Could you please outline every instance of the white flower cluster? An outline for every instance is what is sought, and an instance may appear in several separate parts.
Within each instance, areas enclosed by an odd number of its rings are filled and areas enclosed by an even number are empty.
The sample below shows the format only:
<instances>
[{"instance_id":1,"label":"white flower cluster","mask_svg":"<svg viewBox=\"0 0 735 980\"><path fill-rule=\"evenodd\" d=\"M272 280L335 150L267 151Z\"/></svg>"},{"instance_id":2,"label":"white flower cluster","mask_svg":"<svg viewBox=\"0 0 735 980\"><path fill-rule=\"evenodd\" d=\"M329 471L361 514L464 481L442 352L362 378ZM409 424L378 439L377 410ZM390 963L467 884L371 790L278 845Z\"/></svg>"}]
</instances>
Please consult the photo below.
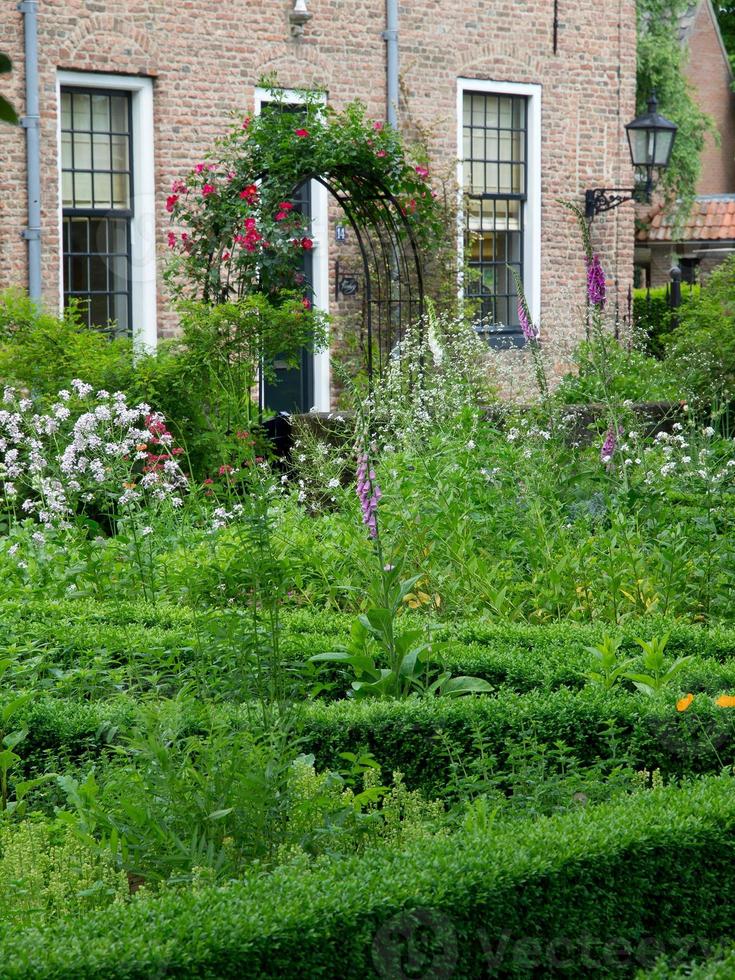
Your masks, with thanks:
<instances>
[{"instance_id":1,"label":"white flower cluster","mask_svg":"<svg viewBox=\"0 0 735 980\"><path fill-rule=\"evenodd\" d=\"M430 314L409 328L392 350L387 368L375 386L371 407L371 417L386 439L401 446L423 439L426 433L433 431L438 422L448 422L457 417L469 406L476 406L492 399L492 358L487 346L480 338L471 324L461 318Z\"/></svg>"},{"instance_id":2,"label":"white flower cluster","mask_svg":"<svg viewBox=\"0 0 735 980\"><path fill-rule=\"evenodd\" d=\"M129 408L124 393L93 392L92 386L76 379L71 384L74 394L62 389L46 414L34 413L32 400L20 397L12 388L5 387L0 412L0 492L12 509L19 505L22 515L33 516L46 527L66 526L80 503L90 503L103 492L106 501L123 507L132 503L169 500L175 507L183 502L177 494L188 482L175 457L182 451L175 448L162 416L155 413L144 403Z\"/></svg>"},{"instance_id":3,"label":"white flower cluster","mask_svg":"<svg viewBox=\"0 0 735 980\"><path fill-rule=\"evenodd\" d=\"M644 483L653 488L662 478L666 481L674 480L704 484L704 489L722 488L731 491L735 472L735 458L728 458L730 453L716 453L711 446L715 431L710 425L698 431L694 427L686 431L681 423L676 422L671 426L672 432L662 431L646 444L637 431L630 431L620 450L625 456L624 463L625 467L638 467L642 471Z\"/></svg>"}]
</instances>

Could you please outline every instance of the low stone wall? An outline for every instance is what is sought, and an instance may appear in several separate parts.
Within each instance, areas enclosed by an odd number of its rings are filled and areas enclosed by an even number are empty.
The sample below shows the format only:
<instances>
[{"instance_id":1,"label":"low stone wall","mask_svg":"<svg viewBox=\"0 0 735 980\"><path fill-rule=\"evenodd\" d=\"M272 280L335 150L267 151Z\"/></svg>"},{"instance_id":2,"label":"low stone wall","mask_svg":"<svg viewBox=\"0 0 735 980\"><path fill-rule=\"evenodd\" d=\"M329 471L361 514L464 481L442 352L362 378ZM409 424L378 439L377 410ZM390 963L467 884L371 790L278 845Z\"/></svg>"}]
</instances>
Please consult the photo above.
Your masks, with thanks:
<instances>
[{"instance_id":1,"label":"low stone wall","mask_svg":"<svg viewBox=\"0 0 735 980\"><path fill-rule=\"evenodd\" d=\"M607 421L608 408L601 403L563 405L558 411L564 423L565 436L568 443L588 444L597 438L599 423ZM304 425L314 436L334 445L339 445L352 436L354 417L354 412L344 411L325 413L314 412L291 416L292 427ZM653 436L662 431L671 431L673 424L682 419L684 412L682 405L677 402L640 402L628 406L628 411L636 420L636 424L646 436ZM503 402L483 407L483 412L489 423L502 430L509 424L509 420L515 420L525 412L532 413L538 411L538 405L511 405Z\"/></svg>"}]
</instances>

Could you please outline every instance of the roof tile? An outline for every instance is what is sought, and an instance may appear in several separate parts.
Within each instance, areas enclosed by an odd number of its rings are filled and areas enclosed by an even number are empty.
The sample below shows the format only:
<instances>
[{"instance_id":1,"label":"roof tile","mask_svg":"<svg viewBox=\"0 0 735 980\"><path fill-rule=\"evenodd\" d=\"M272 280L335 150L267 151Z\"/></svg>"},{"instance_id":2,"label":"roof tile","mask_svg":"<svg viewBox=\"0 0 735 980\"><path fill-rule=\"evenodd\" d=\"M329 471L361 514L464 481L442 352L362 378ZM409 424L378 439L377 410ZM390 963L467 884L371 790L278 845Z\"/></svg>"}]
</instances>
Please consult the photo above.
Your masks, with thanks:
<instances>
[{"instance_id":1,"label":"roof tile","mask_svg":"<svg viewBox=\"0 0 735 980\"><path fill-rule=\"evenodd\" d=\"M664 215L660 205L650 209L647 213L639 211L639 220L647 222L647 227L639 228L636 234L637 241L662 242L676 240L732 240L735 236L735 194L712 197L700 197L696 198L688 219L678 233L674 236L674 222L671 217Z\"/></svg>"}]
</instances>

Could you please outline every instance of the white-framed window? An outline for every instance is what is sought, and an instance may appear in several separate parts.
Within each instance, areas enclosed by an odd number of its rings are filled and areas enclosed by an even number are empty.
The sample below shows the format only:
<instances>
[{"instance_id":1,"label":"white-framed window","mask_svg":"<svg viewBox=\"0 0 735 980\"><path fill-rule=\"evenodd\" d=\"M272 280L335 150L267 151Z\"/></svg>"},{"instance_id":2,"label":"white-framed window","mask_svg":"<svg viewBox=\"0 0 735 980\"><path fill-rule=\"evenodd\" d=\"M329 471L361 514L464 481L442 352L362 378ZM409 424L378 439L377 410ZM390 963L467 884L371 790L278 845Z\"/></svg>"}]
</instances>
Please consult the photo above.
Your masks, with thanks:
<instances>
[{"instance_id":1,"label":"white-framed window","mask_svg":"<svg viewBox=\"0 0 735 980\"><path fill-rule=\"evenodd\" d=\"M515 270L523 283L529 309L537 325L540 317L541 210L541 86L460 78L457 92L458 144L458 182L462 196L460 246L464 269L463 295L477 303L483 323L481 329L494 344L515 346L524 343L518 316L518 297L511 269Z\"/></svg>"},{"instance_id":2,"label":"white-framed window","mask_svg":"<svg viewBox=\"0 0 735 980\"><path fill-rule=\"evenodd\" d=\"M305 257L307 266L304 270L310 284L314 305L325 312L329 310L328 192L325 186L317 180L311 180L300 189L296 202L300 210L310 217L313 247ZM282 380L273 389L274 398L279 386L282 396L290 400L287 404L301 404L303 410L329 411L331 402L330 391L330 352L328 347L313 355L305 352L301 369L284 370ZM307 95L304 91L283 89L278 91L279 102L295 110L305 102ZM273 91L256 86L254 111L257 115L273 100Z\"/></svg>"},{"instance_id":3,"label":"white-framed window","mask_svg":"<svg viewBox=\"0 0 735 980\"><path fill-rule=\"evenodd\" d=\"M103 329L113 322L119 333L131 335L140 347L155 347L157 340L155 210L153 139L153 95L151 79L133 76L61 71L57 72L59 180L60 194L60 298L62 306L75 299L88 326Z\"/></svg>"}]
</instances>

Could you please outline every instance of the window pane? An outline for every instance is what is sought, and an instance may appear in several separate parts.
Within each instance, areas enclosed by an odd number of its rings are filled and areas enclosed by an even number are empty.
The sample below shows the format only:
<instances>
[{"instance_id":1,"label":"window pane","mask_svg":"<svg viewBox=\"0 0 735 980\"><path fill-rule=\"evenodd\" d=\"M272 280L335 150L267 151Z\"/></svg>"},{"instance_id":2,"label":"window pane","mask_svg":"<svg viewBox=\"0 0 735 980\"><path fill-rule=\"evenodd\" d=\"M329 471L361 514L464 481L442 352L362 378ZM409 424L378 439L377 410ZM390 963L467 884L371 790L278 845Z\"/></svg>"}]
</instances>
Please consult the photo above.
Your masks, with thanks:
<instances>
[{"instance_id":1,"label":"window pane","mask_svg":"<svg viewBox=\"0 0 735 980\"><path fill-rule=\"evenodd\" d=\"M91 294L89 298L90 307L90 324L93 326L104 327L108 325L109 319L109 299L107 294Z\"/></svg>"},{"instance_id":2,"label":"window pane","mask_svg":"<svg viewBox=\"0 0 735 980\"><path fill-rule=\"evenodd\" d=\"M69 251L77 253L86 253L88 250L88 220L85 218L71 218L66 220L69 224Z\"/></svg>"},{"instance_id":3,"label":"window pane","mask_svg":"<svg viewBox=\"0 0 735 980\"><path fill-rule=\"evenodd\" d=\"M129 99L125 96L114 96L110 99L111 107L111 131L118 133L128 133L129 129Z\"/></svg>"},{"instance_id":4,"label":"window pane","mask_svg":"<svg viewBox=\"0 0 735 980\"><path fill-rule=\"evenodd\" d=\"M129 178L127 174L112 174L113 201L113 206L117 208L125 209L130 207L129 188Z\"/></svg>"},{"instance_id":5,"label":"window pane","mask_svg":"<svg viewBox=\"0 0 735 980\"><path fill-rule=\"evenodd\" d=\"M112 146L112 169L117 170L128 170L128 138L123 136L112 136L111 140Z\"/></svg>"},{"instance_id":6,"label":"window pane","mask_svg":"<svg viewBox=\"0 0 735 980\"><path fill-rule=\"evenodd\" d=\"M71 116L71 95L67 92L62 92L61 97L61 125L62 129L67 129L71 128L72 121Z\"/></svg>"},{"instance_id":7,"label":"window pane","mask_svg":"<svg viewBox=\"0 0 735 980\"><path fill-rule=\"evenodd\" d=\"M120 219L113 219L109 221L110 243L110 252L115 253L126 253L128 248L127 221Z\"/></svg>"},{"instance_id":8,"label":"window pane","mask_svg":"<svg viewBox=\"0 0 735 980\"><path fill-rule=\"evenodd\" d=\"M73 128L76 130L85 130L89 131L91 127L90 98L88 94L73 93Z\"/></svg>"},{"instance_id":9,"label":"window pane","mask_svg":"<svg viewBox=\"0 0 735 980\"><path fill-rule=\"evenodd\" d=\"M128 334L130 327L128 313L128 298L127 294L116 293L112 296L111 309L111 318L117 322L117 332L121 334Z\"/></svg>"},{"instance_id":10,"label":"window pane","mask_svg":"<svg viewBox=\"0 0 735 980\"><path fill-rule=\"evenodd\" d=\"M109 97L104 94L94 94L91 96L92 110L92 128L98 132L108 132L110 128L110 124Z\"/></svg>"},{"instance_id":11,"label":"window pane","mask_svg":"<svg viewBox=\"0 0 735 980\"><path fill-rule=\"evenodd\" d=\"M109 258L110 289L124 289L127 287L128 273L128 263L127 256L117 256Z\"/></svg>"},{"instance_id":12,"label":"window pane","mask_svg":"<svg viewBox=\"0 0 735 980\"><path fill-rule=\"evenodd\" d=\"M74 206L80 208L89 208L92 204L91 173L74 173Z\"/></svg>"},{"instance_id":13,"label":"window pane","mask_svg":"<svg viewBox=\"0 0 735 980\"><path fill-rule=\"evenodd\" d=\"M501 97L499 100L499 126L502 128L508 128L512 127L512 99L508 97Z\"/></svg>"},{"instance_id":14,"label":"window pane","mask_svg":"<svg viewBox=\"0 0 735 980\"><path fill-rule=\"evenodd\" d=\"M91 136L87 133L75 133L73 138L74 146L74 167L76 170L85 169L91 169L92 165L91 152Z\"/></svg>"},{"instance_id":15,"label":"window pane","mask_svg":"<svg viewBox=\"0 0 735 980\"><path fill-rule=\"evenodd\" d=\"M73 178L72 173L67 171L67 172L62 173L62 206L65 207L72 206L74 202L73 193Z\"/></svg>"},{"instance_id":16,"label":"window pane","mask_svg":"<svg viewBox=\"0 0 735 980\"><path fill-rule=\"evenodd\" d=\"M61 138L62 162L62 168L67 169L67 170L72 168L72 143L71 134L67 133L62 133Z\"/></svg>"},{"instance_id":17,"label":"window pane","mask_svg":"<svg viewBox=\"0 0 735 980\"><path fill-rule=\"evenodd\" d=\"M95 252L108 253L108 220L100 218L94 218L89 220L90 232L90 251Z\"/></svg>"},{"instance_id":18,"label":"window pane","mask_svg":"<svg viewBox=\"0 0 735 980\"><path fill-rule=\"evenodd\" d=\"M107 271L107 258L100 255L92 255L90 258L90 289L93 291L106 291L108 288Z\"/></svg>"},{"instance_id":19,"label":"window pane","mask_svg":"<svg viewBox=\"0 0 735 980\"><path fill-rule=\"evenodd\" d=\"M107 134L95 134L93 137L93 165L95 170L109 170L111 166L110 139Z\"/></svg>"},{"instance_id":20,"label":"window pane","mask_svg":"<svg viewBox=\"0 0 735 980\"><path fill-rule=\"evenodd\" d=\"M86 255L82 256L71 256L70 261L70 290L76 292L85 292L88 288L88 260Z\"/></svg>"},{"instance_id":21,"label":"window pane","mask_svg":"<svg viewBox=\"0 0 735 980\"><path fill-rule=\"evenodd\" d=\"M109 173L94 173L94 204L96 208L103 208L108 209L112 207L111 183L111 177Z\"/></svg>"}]
</instances>

